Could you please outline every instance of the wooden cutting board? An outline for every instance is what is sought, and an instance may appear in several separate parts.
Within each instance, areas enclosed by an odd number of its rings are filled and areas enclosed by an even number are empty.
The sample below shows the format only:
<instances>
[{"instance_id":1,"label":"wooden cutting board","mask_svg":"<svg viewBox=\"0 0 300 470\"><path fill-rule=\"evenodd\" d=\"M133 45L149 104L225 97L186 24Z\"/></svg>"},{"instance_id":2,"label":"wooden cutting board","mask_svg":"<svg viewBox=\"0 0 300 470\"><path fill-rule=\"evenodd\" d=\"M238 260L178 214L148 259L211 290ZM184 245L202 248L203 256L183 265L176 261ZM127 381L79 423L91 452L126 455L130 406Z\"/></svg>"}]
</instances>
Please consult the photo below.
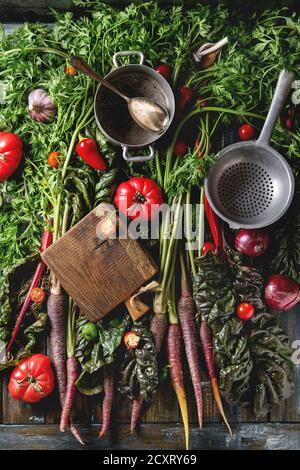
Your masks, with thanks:
<instances>
[{"instance_id":1,"label":"wooden cutting board","mask_svg":"<svg viewBox=\"0 0 300 470\"><path fill-rule=\"evenodd\" d=\"M44 261L56 276L65 290L74 300L85 315L92 321L97 321L107 314L115 307L126 300L156 274L157 268L153 261L137 241L130 238L124 239L103 239L105 230L105 235L109 226L109 216L112 212L112 206L105 204L100 204L62 237L45 251L42 255ZM97 233L101 235L100 239Z\"/></svg>"}]
</instances>

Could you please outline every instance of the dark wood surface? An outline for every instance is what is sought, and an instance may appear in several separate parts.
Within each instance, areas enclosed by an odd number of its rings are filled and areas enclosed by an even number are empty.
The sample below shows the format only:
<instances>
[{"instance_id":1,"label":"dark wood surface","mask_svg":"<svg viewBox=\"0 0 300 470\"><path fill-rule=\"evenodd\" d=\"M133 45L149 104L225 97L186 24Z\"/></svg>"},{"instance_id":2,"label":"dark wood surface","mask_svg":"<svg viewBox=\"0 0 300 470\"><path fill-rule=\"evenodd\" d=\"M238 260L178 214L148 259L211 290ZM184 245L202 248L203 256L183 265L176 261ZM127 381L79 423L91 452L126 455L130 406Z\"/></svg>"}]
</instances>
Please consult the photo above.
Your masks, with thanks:
<instances>
[{"instance_id":1,"label":"dark wood surface","mask_svg":"<svg viewBox=\"0 0 300 470\"><path fill-rule=\"evenodd\" d=\"M190 449L300 449L300 365L294 365L294 392L289 399L281 403L264 419L257 420L248 410L240 410L235 405L226 409L233 431L232 439L222 423L213 400L210 387L205 371L203 371L204 425L202 430L197 429L197 414L190 380L186 382L191 430ZM75 421L79 423L86 443L85 449L184 449L184 440L182 424L176 398L169 382L167 380L161 387L151 406L144 411L142 422L137 433L132 436L129 431L130 411L130 402L117 396L115 403L112 429L109 435L100 441L97 437L101 426L102 414L102 395L91 397L76 396L75 411ZM7 392L7 377L3 377L2 382L0 417L0 449L14 448L19 449L80 449L81 447L68 432L63 434L59 432L58 426L60 411L56 394L35 405L28 405L11 399ZM288 333L292 343L300 337L300 309L299 305L291 311L277 315Z\"/></svg>"},{"instance_id":2,"label":"dark wood surface","mask_svg":"<svg viewBox=\"0 0 300 470\"><path fill-rule=\"evenodd\" d=\"M190 423L190 449L300 449L300 364L294 366L294 391L291 397L277 406L265 419L255 420L254 416L246 410L241 410L234 406L226 409L233 431L232 439L222 424L213 399L207 378L203 370L204 420L203 430L197 429L197 414L191 384L187 380L187 390ZM141 426L136 434L131 435L129 431L130 409L129 402L118 399L114 406L114 416L112 429L108 436L101 440L97 438L102 417L102 395L91 398L76 396L75 411L75 421L80 424L80 429L86 443L85 449L184 449L184 435L176 398L168 380L161 387L151 406L144 412ZM81 447L68 432L60 433L58 427L60 412L57 395L52 396L33 406L28 405L11 399L7 392L7 376L0 375L0 450L9 449L80 449ZM291 343L300 339L300 304L292 311L278 315L281 323L289 335ZM15 25L7 25L6 32L11 31Z\"/></svg>"}]
</instances>

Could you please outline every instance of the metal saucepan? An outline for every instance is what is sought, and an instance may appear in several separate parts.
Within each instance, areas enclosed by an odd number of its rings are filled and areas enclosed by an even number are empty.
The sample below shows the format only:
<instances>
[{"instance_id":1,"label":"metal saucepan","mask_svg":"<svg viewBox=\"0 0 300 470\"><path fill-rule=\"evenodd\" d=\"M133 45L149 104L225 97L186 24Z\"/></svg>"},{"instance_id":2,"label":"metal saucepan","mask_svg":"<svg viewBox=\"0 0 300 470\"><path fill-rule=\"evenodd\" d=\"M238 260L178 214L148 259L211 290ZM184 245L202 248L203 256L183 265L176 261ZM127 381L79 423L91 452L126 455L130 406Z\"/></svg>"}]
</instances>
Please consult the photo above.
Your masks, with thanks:
<instances>
[{"instance_id":1,"label":"metal saucepan","mask_svg":"<svg viewBox=\"0 0 300 470\"><path fill-rule=\"evenodd\" d=\"M284 70L280 73L270 108L261 133L257 141L240 142L229 146L220 151L218 161L210 170L205 182L205 190L208 201L216 214L229 224L231 228L237 229L242 227L254 229L270 225L280 219L287 210L292 200L294 192L294 178L291 168L285 159L269 145L271 135L277 119L291 87L294 75Z\"/></svg>"},{"instance_id":2,"label":"metal saucepan","mask_svg":"<svg viewBox=\"0 0 300 470\"><path fill-rule=\"evenodd\" d=\"M131 161L135 162L151 160L154 156L154 150L153 145L168 129L173 119L175 111L175 100L171 87L163 77L150 67L143 65L144 61L144 54L139 51L122 51L114 54L113 59L114 69L104 78L111 83L122 92L128 96L143 96L156 102L167 110L169 117L169 122L165 129L160 133L152 132L141 128L133 119L129 113L127 103L121 98L111 91L100 84L97 88L94 100L94 111L97 124L103 134L113 143L122 147L123 151L123 156L126 161ZM121 56L134 56L139 56L139 64L119 65L118 58ZM149 147L149 154L145 156L138 156L130 157L128 154L129 150L140 149L145 147Z\"/></svg>"}]
</instances>

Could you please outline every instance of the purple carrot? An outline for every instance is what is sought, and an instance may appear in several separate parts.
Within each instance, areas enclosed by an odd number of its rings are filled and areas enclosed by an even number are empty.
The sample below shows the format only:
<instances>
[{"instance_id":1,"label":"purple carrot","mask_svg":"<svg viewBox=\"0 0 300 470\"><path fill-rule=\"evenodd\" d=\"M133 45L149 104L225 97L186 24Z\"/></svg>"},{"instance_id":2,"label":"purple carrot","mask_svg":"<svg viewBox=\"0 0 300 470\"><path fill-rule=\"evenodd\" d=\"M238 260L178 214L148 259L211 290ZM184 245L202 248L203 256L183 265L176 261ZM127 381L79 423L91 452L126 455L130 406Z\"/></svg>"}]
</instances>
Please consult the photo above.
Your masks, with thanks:
<instances>
[{"instance_id":1,"label":"purple carrot","mask_svg":"<svg viewBox=\"0 0 300 470\"><path fill-rule=\"evenodd\" d=\"M66 375L66 355L65 332L64 303L64 295L51 293L48 299L47 307L48 315L50 322L50 342L53 361L56 372L56 376L60 400L62 407L65 399L67 378Z\"/></svg>"},{"instance_id":2,"label":"purple carrot","mask_svg":"<svg viewBox=\"0 0 300 470\"><path fill-rule=\"evenodd\" d=\"M183 254L180 250L181 272L182 279L181 284L181 296L178 303L178 313L182 330L186 354L192 381L197 407L199 427L202 428L202 413L203 405L201 385L200 364L197 345L199 340L194 313L194 303L188 284L186 271Z\"/></svg>"},{"instance_id":3,"label":"purple carrot","mask_svg":"<svg viewBox=\"0 0 300 470\"><path fill-rule=\"evenodd\" d=\"M138 422L143 404L143 399L134 398L132 405L131 420L131 424L130 429L131 433L134 433L135 430Z\"/></svg>"},{"instance_id":4,"label":"purple carrot","mask_svg":"<svg viewBox=\"0 0 300 470\"><path fill-rule=\"evenodd\" d=\"M168 324L168 319L166 314L164 313L155 313L151 320L150 329L153 335L155 347L157 352L159 353L161 349L165 335L166 335Z\"/></svg>"},{"instance_id":5,"label":"purple carrot","mask_svg":"<svg viewBox=\"0 0 300 470\"><path fill-rule=\"evenodd\" d=\"M189 440L189 435L188 414L186 397L184 385L183 374L183 370L181 350L181 344L182 334L180 325L178 323L174 323L169 325L168 333L167 338L167 352L168 362L170 366L169 372L172 384L177 397L180 408L184 426L186 442L186 447L188 450Z\"/></svg>"},{"instance_id":6,"label":"purple carrot","mask_svg":"<svg viewBox=\"0 0 300 470\"><path fill-rule=\"evenodd\" d=\"M50 342L54 367L55 368L61 407L64 407L67 385L66 362L66 353L65 330L64 305L64 295L60 293L51 293L48 299L47 308L48 315L50 322ZM74 437L83 445L85 445L71 418L70 419L70 430Z\"/></svg>"},{"instance_id":7,"label":"purple carrot","mask_svg":"<svg viewBox=\"0 0 300 470\"><path fill-rule=\"evenodd\" d=\"M221 398L219 390L218 383L217 374L214 366L213 355L213 348L211 338L210 330L207 323L204 319L201 323L199 332L205 359L207 369L209 376L214 397L219 410L222 417L228 429L230 434L232 435L231 429L226 417Z\"/></svg>"},{"instance_id":8,"label":"purple carrot","mask_svg":"<svg viewBox=\"0 0 300 470\"><path fill-rule=\"evenodd\" d=\"M168 321L166 313L155 313L152 318L150 326L150 331L152 332L155 346L157 353L160 352L167 329L168 325ZM131 434L135 431L140 415L142 409L143 399L135 398L132 403L131 422Z\"/></svg>"},{"instance_id":9,"label":"purple carrot","mask_svg":"<svg viewBox=\"0 0 300 470\"><path fill-rule=\"evenodd\" d=\"M68 424L69 417L72 410L72 407L75 394L75 384L77 377L77 359L73 356L67 358L67 386L64 404L61 417L60 428L60 432L64 432Z\"/></svg>"},{"instance_id":10,"label":"purple carrot","mask_svg":"<svg viewBox=\"0 0 300 470\"><path fill-rule=\"evenodd\" d=\"M108 431L110 426L111 414L113 401L114 387L114 371L112 365L107 365L104 370L104 390L103 407L102 405L103 413L103 422L101 431L99 435L99 438L103 437Z\"/></svg>"}]
</instances>

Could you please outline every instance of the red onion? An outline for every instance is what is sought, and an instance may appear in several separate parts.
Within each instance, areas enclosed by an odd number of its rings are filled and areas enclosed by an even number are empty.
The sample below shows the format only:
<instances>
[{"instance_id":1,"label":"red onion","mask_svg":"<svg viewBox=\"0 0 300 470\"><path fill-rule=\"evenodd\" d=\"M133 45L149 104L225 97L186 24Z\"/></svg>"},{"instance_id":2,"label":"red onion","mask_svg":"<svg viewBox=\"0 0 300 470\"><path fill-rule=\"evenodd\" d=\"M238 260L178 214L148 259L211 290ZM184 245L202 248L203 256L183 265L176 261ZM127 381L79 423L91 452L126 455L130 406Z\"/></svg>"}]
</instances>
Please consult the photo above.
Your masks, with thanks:
<instances>
[{"instance_id":1,"label":"red onion","mask_svg":"<svg viewBox=\"0 0 300 470\"><path fill-rule=\"evenodd\" d=\"M300 299L300 291L299 287L296 282L292 280L292 279L282 275L277 274L271 276L266 284L264 293L267 306L276 310L288 310L294 307L295 303L296 305Z\"/></svg>"},{"instance_id":2,"label":"red onion","mask_svg":"<svg viewBox=\"0 0 300 470\"><path fill-rule=\"evenodd\" d=\"M28 99L28 104L29 114L32 119L39 122L44 123L51 121L55 114L56 110L56 106L51 100L50 96L45 90L41 89L36 89L29 94Z\"/></svg>"},{"instance_id":3,"label":"red onion","mask_svg":"<svg viewBox=\"0 0 300 470\"><path fill-rule=\"evenodd\" d=\"M267 250L269 243L269 235L266 230L262 230L254 229L256 230L246 229L240 229L236 235L235 240L235 245L237 250L242 253L246 255L255 257L263 254Z\"/></svg>"}]
</instances>

